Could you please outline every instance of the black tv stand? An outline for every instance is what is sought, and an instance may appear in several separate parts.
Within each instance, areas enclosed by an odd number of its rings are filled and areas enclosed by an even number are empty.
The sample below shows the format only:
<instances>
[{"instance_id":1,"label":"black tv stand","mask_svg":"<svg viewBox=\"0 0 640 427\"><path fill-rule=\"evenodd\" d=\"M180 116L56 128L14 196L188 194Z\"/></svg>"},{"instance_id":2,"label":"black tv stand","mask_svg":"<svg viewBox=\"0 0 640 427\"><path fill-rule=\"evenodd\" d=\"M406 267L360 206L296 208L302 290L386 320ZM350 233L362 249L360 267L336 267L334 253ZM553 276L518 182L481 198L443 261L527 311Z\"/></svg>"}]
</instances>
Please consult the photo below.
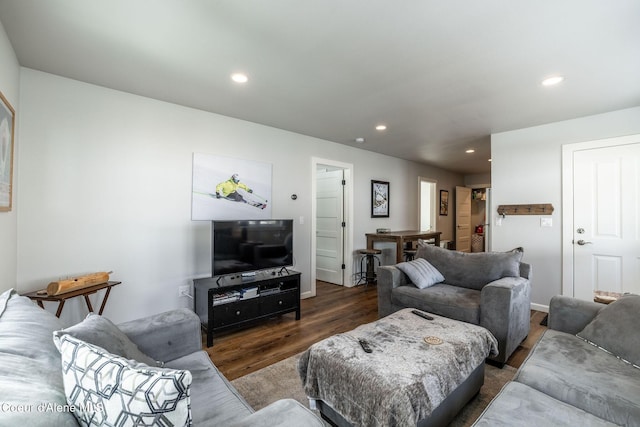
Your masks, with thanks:
<instances>
[{"instance_id":1,"label":"black tv stand","mask_svg":"<svg viewBox=\"0 0 640 427\"><path fill-rule=\"evenodd\" d=\"M300 281L301 273L294 271L290 271L285 268L280 270L279 274L259 274L249 279L236 276L223 278L217 277L198 279L194 279L194 300L195 310L207 335L207 347L213 346L213 333L245 327L257 323L261 320L265 321L272 317L288 313L295 312L295 319L300 320Z\"/></svg>"}]
</instances>

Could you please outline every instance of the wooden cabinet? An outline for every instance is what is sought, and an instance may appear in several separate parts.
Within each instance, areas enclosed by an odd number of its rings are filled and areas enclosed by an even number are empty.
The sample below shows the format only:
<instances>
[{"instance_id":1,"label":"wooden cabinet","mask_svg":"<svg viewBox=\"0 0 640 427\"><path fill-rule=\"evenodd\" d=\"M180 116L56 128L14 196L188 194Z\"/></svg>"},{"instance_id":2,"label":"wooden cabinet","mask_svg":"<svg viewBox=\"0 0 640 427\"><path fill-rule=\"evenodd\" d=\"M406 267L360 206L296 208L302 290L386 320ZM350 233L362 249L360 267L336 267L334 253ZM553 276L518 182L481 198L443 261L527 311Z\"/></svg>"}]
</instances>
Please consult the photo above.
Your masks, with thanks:
<instances>
[{"instance_id":1,"label":"wooden cabinet","mask_svg":"<svg viewBox=\"0 0 640 427\"><path fill-rule=\"evenodd\" d=\"M194 279L195 309L207 334L207 346L213 346L213 333L249 326L260 321L265 321L272 317L292 312L296 312L296 320L300 320L300 279L301 273L292 271L280 274L264 276L250 280L243 280L239 278L222 280L229 283L220 284L221 280L214 278Z\"/></svg>"}]
</instances>

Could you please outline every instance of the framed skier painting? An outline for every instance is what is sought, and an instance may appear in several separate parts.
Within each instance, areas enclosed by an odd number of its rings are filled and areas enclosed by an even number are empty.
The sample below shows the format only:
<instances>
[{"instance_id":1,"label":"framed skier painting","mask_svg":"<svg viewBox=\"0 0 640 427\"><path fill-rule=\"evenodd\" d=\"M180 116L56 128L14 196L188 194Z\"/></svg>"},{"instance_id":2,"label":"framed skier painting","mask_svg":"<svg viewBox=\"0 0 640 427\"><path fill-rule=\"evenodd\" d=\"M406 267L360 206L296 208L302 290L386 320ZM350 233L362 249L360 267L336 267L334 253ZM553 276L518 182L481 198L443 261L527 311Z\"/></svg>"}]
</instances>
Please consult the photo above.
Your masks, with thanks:
<instances>
[{"instance_id":1,"label":"framed skier painting","mask_svg":"<svg viewBox=\"0 0 640 427\"><path fill-rule=\"evenodd\" d=\"M389 217L389 182L383 181L371 180L371 218L382 217Z\"/></svg>"},{"instance_id":2,"label":"framed skier painting","mask_svg":"<svg viewBox=\"0 0 640 427\"><path fill-rule=\"evenodd\" d=\"M194 153L193 158L192 199L192 220L264 219L271 219L272 164L267 163L241 159Z\"/></svg>"}]
</instances>

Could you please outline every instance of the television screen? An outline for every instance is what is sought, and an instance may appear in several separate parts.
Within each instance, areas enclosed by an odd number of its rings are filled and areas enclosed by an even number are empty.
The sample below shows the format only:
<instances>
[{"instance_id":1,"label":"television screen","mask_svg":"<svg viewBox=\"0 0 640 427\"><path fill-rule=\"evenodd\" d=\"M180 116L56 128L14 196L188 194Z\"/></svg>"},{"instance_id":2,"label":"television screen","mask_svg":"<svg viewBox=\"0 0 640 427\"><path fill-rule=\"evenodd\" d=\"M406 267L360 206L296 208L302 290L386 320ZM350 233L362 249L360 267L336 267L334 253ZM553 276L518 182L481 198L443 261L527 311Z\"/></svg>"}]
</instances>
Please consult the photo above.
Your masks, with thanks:
<instances>
[{"instance_id":1,"label":"television screen","mask_svg":"<svg viewBox=\"0 0 640 427\"><path fill-rule=\"evenodd\" d=\"M212 221L212 274L216 276L274 268L279 268L293 265L293 219L274 219L272 220L244 220Z\"/></svg>"}]
</instances>

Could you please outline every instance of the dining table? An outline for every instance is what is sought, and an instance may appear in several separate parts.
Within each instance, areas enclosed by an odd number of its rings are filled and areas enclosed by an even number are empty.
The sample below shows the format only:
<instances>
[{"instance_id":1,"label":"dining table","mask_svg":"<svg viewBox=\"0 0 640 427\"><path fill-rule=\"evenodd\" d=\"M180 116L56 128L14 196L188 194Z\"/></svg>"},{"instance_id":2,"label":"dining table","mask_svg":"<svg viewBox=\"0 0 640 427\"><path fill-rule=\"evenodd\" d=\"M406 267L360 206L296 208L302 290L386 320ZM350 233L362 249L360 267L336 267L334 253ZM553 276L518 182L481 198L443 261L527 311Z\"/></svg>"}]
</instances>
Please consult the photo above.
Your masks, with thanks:
<instances>
[{"instance_id":1,"label":"dining table","mask_svg":"<svg viewBox=\"0 0 640 427\"><path fill-rule=\"evenodd\" d=\"M403 252L407 243L419 240L433 241L434 246L439 246L440 242L441 232L437 231L404 230L402 231L376 232L377 233L366 233L367 249L374 249L374 242L394 242L396 245L396 263L399 263L403 261Z\"/></svg>"}]
</instances>

